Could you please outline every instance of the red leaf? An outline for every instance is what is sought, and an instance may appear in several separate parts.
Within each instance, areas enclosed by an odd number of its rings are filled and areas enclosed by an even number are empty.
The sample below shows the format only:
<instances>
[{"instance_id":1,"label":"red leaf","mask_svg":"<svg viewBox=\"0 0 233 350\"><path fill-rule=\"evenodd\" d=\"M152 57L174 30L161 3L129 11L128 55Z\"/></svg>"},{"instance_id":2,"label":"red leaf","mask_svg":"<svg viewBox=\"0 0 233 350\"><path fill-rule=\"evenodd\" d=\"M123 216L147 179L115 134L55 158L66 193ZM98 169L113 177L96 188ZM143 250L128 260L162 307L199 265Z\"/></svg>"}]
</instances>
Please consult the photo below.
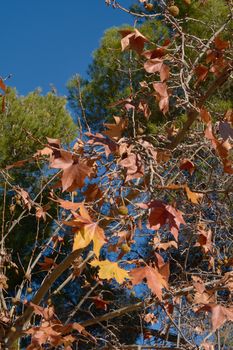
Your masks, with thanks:
<instances>
[{"instance_id":1,"label":"red leaf","mask_svg":"<svg viewBox=\"0 0 233 350\"><path fill-rule=\"evenodd\" d=\"M5 92L7 87L6 86L1 77L0 80L0 88Z\"/></svg>"},{"instance_id":2,"label":"red leaf","mask_svg":"<svg viewBox=\"0 0 233 350\"><path fill-rule=\"evenodd\" d=\"M47 270L47 271L51 270L52 267L55 267L53 268L57 267L57 265L54 261L54 259L46 257L44 258L44 262L38 262L38 264L41 268L43 270Z\"/></svg>"},{"instance_id":3,"label":"red leaf","mask_svg":"<svg viewBox=\"0 0 233 350\"><path fill-rule=\"evenodd\" d=\"M214 40L214 42L216 49L220 50L220 51L228 48L229 46L229 42L221 39L218 35Z\"/></svg>"},{"instance_id":4,"label":"red leaf","mask_svg":"<svg viewBox=\"0 0 233 350\"><path fill-rule=\"evenodd\" d=\"M195 246L201 246L203 249L205 253L212 252L213 249L212 244L212 234L211 230L206 228L204 224L199 224L198 226L198 230L197 234L199 235L197 243L196 242Z\"/></svg>"},{"instance_id":5,"label":"red leaf","mask_svg":"<svg viewBox=\"0 0 233 350\"><path fill-rule=\"evenodd\" d=\"M170 205L166 205L166 204L159 200L155 200L145 206L150 209L149 220L149 228L151 229L158 230L163 226L168 223L170 231L173 235L176 240L178 240L178 234L179 228L181 224L185 225L185 222L182 215L182 212L176 209Z\"/></svg>"},{"instance_id":6,"label":"red leaf","mask_svg":"<svg viewBox=\"0 0 233 350\"><path fill-rule=\"evenodd\" d=\"M207 124L210 122L211 122L211 117L210 113L205 109L203 107L200 111L200 116L203 122Z\"/></svg>"},{"instance_id":7,"label":"red leaf","mask_svg":"<svg viewBox=\"0 0 233 350\"><path fill-rule=\"evenodd\" d=\"M209 68L201 64L199 65L195 68L195 74L196 74L198 78L196 83L195 86L197 86L199 82L204 81L207 77L209 70Z\"/></svg>"},{"instance_id":8,"label":"red leaf","mask_svg":"<svg viewBox=\"0 0 233 350\"><path fill-rule=\"evenodd\" d=\"M188 159L185 158L181 160L180 163L180 170L185 170L190 171L188 172L192 175L195 169L195 166L193 162Z\"/></svg>"}]
</instances>

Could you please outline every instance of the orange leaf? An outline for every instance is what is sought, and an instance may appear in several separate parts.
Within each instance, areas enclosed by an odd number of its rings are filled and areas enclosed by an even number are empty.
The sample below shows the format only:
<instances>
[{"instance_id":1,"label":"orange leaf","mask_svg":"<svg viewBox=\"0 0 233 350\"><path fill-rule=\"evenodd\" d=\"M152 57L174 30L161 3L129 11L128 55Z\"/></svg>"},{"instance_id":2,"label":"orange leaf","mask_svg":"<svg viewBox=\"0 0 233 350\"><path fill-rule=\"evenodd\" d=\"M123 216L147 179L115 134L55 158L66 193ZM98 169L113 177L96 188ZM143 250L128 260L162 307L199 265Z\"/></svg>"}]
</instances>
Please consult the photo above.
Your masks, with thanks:
<instances>
[{"instance_id":1,"label":"orange leaf","mask_svg":"<svg viewBox=\"0 0 233 350\"><path fill-rule=\"evenodd\" d=\"M125 129L127 125L127 120L124 119L120 117L116 116L114 116L115 122L115 124L112 124L106 123L103 125L109 129L103 133L111 138L116 139L116 140L121 138L122 136L122 134Z\"/></svg>"},{"instance_id":2,"label":"orange leaf","mask_svg":"<svg viewBox=\"0 0 233 350\"><path fill-rule=\"evenodd\" d=\"M167 282L156 267L144 266L146 267L141 267L131 270L129 274L132 280L132 284L135 285L143 282L144 279L148 280L147 281L148 286L155 295L157 296L160 301L162 301L162 289L164 288L168 289L168 284Z\"/></svg>"},{"instance_id":3,"label":"orange leaf","mask_svg":"<svg viewBox=\"0 0 233 350\"><path fill-rule=\"evenodd\" d=\"M6 86L1 77L0 80L0 87L5 93L6 89Z\"/></svg>"}]
</instances>

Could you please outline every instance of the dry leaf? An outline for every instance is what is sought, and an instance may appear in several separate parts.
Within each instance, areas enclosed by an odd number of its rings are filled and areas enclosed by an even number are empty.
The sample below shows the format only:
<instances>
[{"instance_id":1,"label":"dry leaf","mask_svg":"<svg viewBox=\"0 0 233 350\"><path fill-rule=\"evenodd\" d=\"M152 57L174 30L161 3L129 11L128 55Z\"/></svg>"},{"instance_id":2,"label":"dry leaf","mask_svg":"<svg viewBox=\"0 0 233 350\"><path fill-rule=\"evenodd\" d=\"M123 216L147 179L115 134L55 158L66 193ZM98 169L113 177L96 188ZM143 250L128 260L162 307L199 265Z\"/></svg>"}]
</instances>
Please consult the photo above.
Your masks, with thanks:
<instances>
[{"instance_id":1,"label":"dry leaf","mask_svg":"<svg viewBox=\"0 0 233 350\"><path fill-rule=\"evenodd\" d=\"M95 267L99 267L99 271L98 275L100 279L105 279L109 280L113 278L116 279L117 282L121 284L122 283L126 280L124 279L129 279L129 275L128 272L120 267L119 266L117 262L113 262L108 260L101 261L97 260L93 260L90 264L90 265Z\"/></svg>"}]
</instances>

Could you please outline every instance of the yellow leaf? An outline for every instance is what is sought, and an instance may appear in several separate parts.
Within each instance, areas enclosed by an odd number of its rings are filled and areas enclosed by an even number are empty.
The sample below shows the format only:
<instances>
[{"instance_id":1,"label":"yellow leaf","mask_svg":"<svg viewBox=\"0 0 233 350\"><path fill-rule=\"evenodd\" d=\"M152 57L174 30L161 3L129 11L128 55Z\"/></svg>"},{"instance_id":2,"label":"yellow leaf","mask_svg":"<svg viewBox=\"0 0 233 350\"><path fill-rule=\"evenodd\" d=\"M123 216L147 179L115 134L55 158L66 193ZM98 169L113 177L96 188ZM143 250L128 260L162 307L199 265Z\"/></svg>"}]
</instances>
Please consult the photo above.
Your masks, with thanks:
<instances>
[{"instance_id":1,"label":"yellow leaf","mask_svg":"<svg viewBox=\"0 0 233 350\"><path fill-rule=\"evenodd\" d=\"M91 266L98 267L100 268L99 273L99 275L98 273L100 279L105 279L109 280L110 279L115 278L118 283L123 283L125 279L130 278L127 271L119 267L117 262L112 262L108 260L101 261L97 260L93 260L90 264Z\"/></svg>"},{"instance_id":2,"label":"yellow leaf","mask_svg":"<svg viewBox=\"0 0 233 350\"><path fill-rule=\"evenodd\" d=\"M184 188L186 192L188 198L192 203L197 204L199 203L203 196L204 195L199 193L193 192L191 191L187 185L185 185Z\"/></svg>"},{"instance_id":3,"label":"yellow leaf","mask_svg":"<svg viewBox=\"0 0 233 350\"><path fill-rule=\"evenodd\" d=\"M97 223L91 223L85 225L81 228L75 233L73 248L73 250L80 249L87 247L90 243L92 240L93 242L93 250L96 256L99 257L101 247L106 243L105 237L103 229L99 227Z\"/></svg>"}]
</instances>

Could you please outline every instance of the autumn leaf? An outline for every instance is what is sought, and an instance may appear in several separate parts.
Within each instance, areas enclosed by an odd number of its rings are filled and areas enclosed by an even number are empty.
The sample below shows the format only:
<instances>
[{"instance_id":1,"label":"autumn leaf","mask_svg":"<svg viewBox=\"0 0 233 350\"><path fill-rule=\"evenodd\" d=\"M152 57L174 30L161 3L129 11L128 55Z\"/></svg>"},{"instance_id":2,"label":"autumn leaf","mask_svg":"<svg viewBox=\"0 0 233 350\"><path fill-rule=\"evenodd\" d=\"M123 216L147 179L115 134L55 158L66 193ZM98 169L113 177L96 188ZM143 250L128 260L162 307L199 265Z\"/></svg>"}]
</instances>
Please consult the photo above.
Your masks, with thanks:
<instances>
[{"instance_id":1,"label":"autumn leaf","mask_svg":"<svg viewBox=\"0 0 233 350\"><path fill-rule=\"evenodd\" d=\"M119 32L122 36L121 43L122 51L124 51L127 49L131 49L135 51L139 54L141 54L144 48L144 44L149 41L146 37L141 34L137 29L134 29L134 31L128 30L120 30Z\"/></svg>"},{"instance_id":2,"label":"autumn leaf","mask_svg":"<svg viewBox=\"0 0 233 350\"><path fill-rule=\"evenodd\" d=\"M185 183L184 188L185 190L188 198L192 203L197 204L200 202L203 197L203 194L195 192L192 192L189 187Z\"/></svg>"},{"instance_id":3,"label":"autumn leaf","mask_svg":"<svg viewBox=\"0 0 233 350\"><path fill-rule=\"evenodd\" d=\"M202 108L200 110L200 116L202 120L205 124L207 124L212 121L210 120L212 119L210 114L206 109Z\"/></svg>"},{"instance_id":4,"label":"autumn leaf","mask_svg":"<svg viewBox=\"0 0 233 350\"><path fill-rule=\"evenodd\" d=\"M205 225L206 224L200 223L197 227L198 240L197 241L195 244L195 246L199 246L203 249L205 253L212 252L213 248L212 243L212 233L211 229L207 229Z\"/></svg>"},{"instance_id":5,"label":"autumn leaf","mask_svg":"<svg viewBox=\"0 0 233 350\"><path fill-rule=\"evenodd\" d=\"M156 92L156 95L159 102L159 107L161 111L165 114L169 111L169 97L167 89L167 87L166 83L162 82L158 83L153 83L153 87Z\"/></svg>"},{"instance_id":6,"label":"autumn leaf","mask_svg":"<svg viewBox=\"0 0 233 350\"><path fill-rule=\"evenodd\" d=\"M162 243L156 236L153 241L153 246L155 250L161 250L161 249L166 251L168 249L172 247L177 249L178 247L177 242L173 240L171 241Z\"/></svg>"},{"instance_id":7,"label":"autumn leaf","mask_svg":"<svg viewBox=\"0 0 233 350\"><path fill-rule=\"evenodd\" d=\"M88 299L92 300L95 305L97 309L101 309L107 311L108 307L108 306L110 303L110 301L108 301L104 300L101 296L96 296L94 297L89 297Z\"/></svg>"},{"instance_id":8,"label":"autumn leaf","mask_svg":"<svg viewBox=\"0 0 233 350\"><path fill-rule=\"evenodd\" d=\"M190 160L186 158L185 158L181 160L180 163L180 170L186 170L192 175L195 169L195 167L194 163Z\"/></svg>"},{"instance_id":9,"label":"autumn leaf","mask_svg":"<svg viewBox=\"0 0 233 350\"><path fill-rule=\"evenodd\" d=\"M89 264L94 267L99 267L99 271L98 275L100 279L105 279L109 280L113 278L115 278L118 283L122 284L125 280L130 278L128 272L120 267L119 266L117 262L113 262L108 260L101 261L97 260L94 260Z\"/></svg>"},{"instance_id":10,"label":"autumn leaf","mask_svg":"<svg viewBox=\"0 0 233 350\"><path fill-rule=\"evenodd\" d=\"M103 133L111 138L118 140L119 139L122 137L122 134L125 129L127 125L127 120L123 118L116 116L114 116L115 124L104 123L104 126L108 128L110 130L108 130Z\"/></svg>"},{"instance_id":11,"label":"autumn leaf","mask_svg":"<svg viewBox=\"0 0 233 350\"><path fill-rule=\"evenodd\" d=\"M206 127L205 133L205 137L211 142L213 148L214 148L221 159L224 166L224 172L231 174L233 174L233 170L232 161L230 157L230 152L232 148L232 147L228 141L229 140L224 141L224 139L222 142L217 139L214 134L212 129L212 125L210 121Z\"/></svg>"},{"instance_id":12,"label":"autumn leaf","mask_svg":"<svg viewBox=\"0 0 233 350\"><path fill-rule=\"evenodd\" d=\"M0 87L5 93L6 89L6 86L1 77L0 80Z\"/></svg>"},{"instance_id":13,"label":"autumn leaf","mask_svg":"<svg viewBox=\"0 0 233 350\"><path fill-rule=\"evenodd\" d=\"M102 205L104 200L103 195L103 193L97 185L98 184L89 184L87 190L83 193L85 196L85 201L87 202L91 202L95 201L96 204Z\"/></svg>"},{"instance_id":14,"label":"autumn leaf","mask_svg":"<svg viewBox=\"0 0 233 350\"><path fill-rule=\"evenodd\" d=\"M216 36L214 40L214 44L216 48L216 49L221 50L219 51L227 49L229 46L229 41L222 40L218 35L217 38Z\"/></svg>"},{"instance_id":15,"label":"autumn leaf","mask_svg":"<svg viewBox=\"0 0 233 350\"><path fill-rule=\"evenodd\" d=\"M139 207L146 209L146 208L150 209L149 220L149 228L151 229L158 230L163 226L167 224L169 225L170 232L171 232L176 240L178 240L178 232L181 224L185 225L185 222L182 215L182 212L170 205L168 205L159 200L155 200L147 204L143 204L145 203L138 204Z\"/></svg>"},{"instance_id":16,"label":"autumn leaf","mask_svg":"<svg viewBox=\"0 0 233 350\"><path fill-rule=\"evenodd\" d=\"M207 311L211 313L212 329L213 332L220 328L225 322L229 321L233 321L233 307L230 307L228 308L218 304L214 304L209 303L211 304L205 305L198 310L198 312L203 311Z\"/></svg>"},{"instance_id":17,"label":"autumn leaf","mask_svg":"<svg viewBox=\"0 0 233 350\"><path fill-rule=\"evenodd\" d=\"M163 288L168 289L168 283L160 273L157 267L145 266L146 267L142 267L136 268L130 271L129 276L130 274L132 284L135 285L143 282L144 279L146 279L148 287L150 288L153 293L157 296L160 301L162 301L162 290Z\"/></svg>"},{"instance_id":18,"label":"autumn leaf","mask_svg":"<svg viewBox=\"0 0 233 350\"><path fill-rule=\"evenodd\" d=\"M89 223L91 224L86 224L75 233L73 246L73 250L80 249L87 247L90 243L92 240L93 244L93 250L96 256L99 257L101 247L106 243L106 241L104 231L101 227L99 227L97 223Z\"/></svg>"},{"instance_id":19,"label":"autumn leaf","mask_svg":"<svg viewBox=\"0 0 233 350\"><path fill-rule=\"evenodd\" d=\"M142 177L144 174L144 167L141 158L139 154L131 153L130 153L126 155L128 156L119 162L120 163L118 164L127 169L127 175L125 181L129 181L134 179Z\"/></svg>"},{"instance_id":20,"label":"autumn leaf","mask_svg":"<svg viewBox=\"0 0 233 350\"><path fill-rule=\"evenodd\" d=\"M93 134L89 132L85 133L89 138L88 144L96 146L103 146L105 151L106 157L107 157L111 154L116 152L118 148L118 147L117 143L113 140L107 138L103 135L99 133ZM122 129L123 127L123 122L122 124ZM106 125L110 125L112 124L108 124ZM108 130L107 133L109 132Z\"/></svg>"},{"instance_id":21,"label":"autumn leaf","mask_svg":"<svg viewBox=\"0 0 233 350\"><path fill-rule=\"evenodd\" d=\"M197 66L194 71L197 76L198 79L197 80L195 84L196 87L201 81L205 81L205 80L207 77L209 70L210 69L202 64L201 64Z\"/></svg>"},{"instance_id":22,"label":"autumn leaf","mask_svg":"<svg viewBox=\"0 0 233 350\"><path fill-rule=\"evenodd\" d=\"M80 205L79 210L79 214L73 211L74 220L69 221L64 223L68 226L72 226L75 234L73 246L73 250L85 248L93 241L93 250L97 257L99 257L100 251L102 247L106 242L104 231L97 223L93 222L87 210L84 205Z\"/></svg>"},{"instance_id":23,"label":"autumn leaf","mask_svg":"<svg viewBox=\"0 0 233 350\"><path fill-rule=\"evenodd\" d=\"M93 174L93 166L90 161L83 159L72 159L72 155L68 154L64 157L64 153L61 158L57 158L51 162L50 166L52 167L50 168L58 168L63 169L63 174L62 172L61 180L63 192L68 190L69 191L73 191L77 188L82 188L84 185L86 177L90 178Z\"/></svg>"},{"instance_id":24,"label":"autumn leaf","mask_svg":"<svg viewBox=\"0 0 233 350\"><path fill-rule=\"evenodd\" d=\"M59 202L61 207L66 210L70 210L77 211L78 209L82 209L83 208L83 204L82 202L78 203L73 202L65 200L63 200L59 198L58 201Z\"/></svg>"},{"instance_id":25,"label":"autumn leaf","mask_svg":"<svg viewBox=\"0 0 233 350\"><path fill-rule=\"evenodd\" d=\"M147 102L143 101L140 101L139 105L138 106L139 111L143 112L144 117L148 120L149 119L151 115L151 111L149 107Z\"/></svg>"},{"instance_id":26,"label":"autumn leaf","mask_svg":"<svg viewBox=\"0 0 233 350\"><path fill-rule=\"evenodd\" d=\"M144 64L144 69L149 73L160 73L160 78L161 82L163 82L169 78L169 68L164 62L162 59L155 58L153 59L147 60Z\"/></svg>"},{"instance_id":27,"label":"autumn leaf","mask_svg":"<svg viewBox=\"0 0 233 350\"><path fill-rule=\"evenodd\" d=\"M157 320L154 314L152 313L147 313L144 317L144 321L147 323L155 324L153 323L157 322Z\"/></svg>"},{"instance_id":28,"label":"autumn leaf","mask_svg":"<svg viewBox=\"0 0 233 350\"><path fill-rule=\"evenodd\" d=\"M18 187L16 188L15 189L15 190L21 198L24 205L30 212L31 209L33 204L34 204L30 197L29 193L23 189L19 187Z\"/></svg>"},{"instance_id":29,"label":"autumn leaf","mask_svg":"<svg viewBox=\"0 0 233 350\"><path fill-rule=\"evenodd\" d=\"M57 265L54 261L54 259L47 257L45 257L43 262L38 262L38 265L42 268L40 269L48 271L51 270L53 268L57 267Z\"/></svg>"}]
</instances>

